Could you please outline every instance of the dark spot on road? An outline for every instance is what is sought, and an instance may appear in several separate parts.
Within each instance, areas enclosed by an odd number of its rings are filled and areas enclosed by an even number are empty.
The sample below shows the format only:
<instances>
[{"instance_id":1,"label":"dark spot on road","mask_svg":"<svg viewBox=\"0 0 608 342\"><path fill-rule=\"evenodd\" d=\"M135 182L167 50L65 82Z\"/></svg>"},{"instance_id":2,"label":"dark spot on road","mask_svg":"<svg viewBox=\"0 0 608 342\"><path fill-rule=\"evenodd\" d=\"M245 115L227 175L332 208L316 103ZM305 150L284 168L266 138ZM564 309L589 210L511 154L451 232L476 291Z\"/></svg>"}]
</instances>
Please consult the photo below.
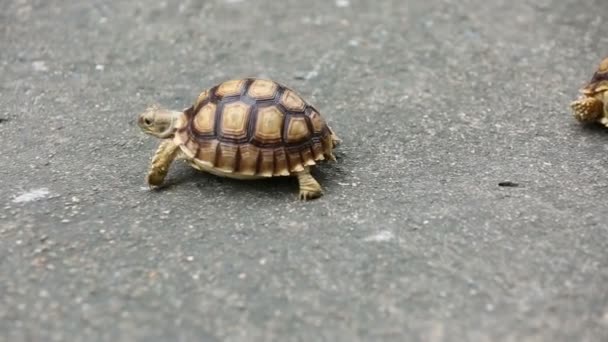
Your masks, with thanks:
<instances>
[{"instance_id":1,"label":"dark spot on road","mask_svg":"<svg viewBox=\"0 0 608 342\"><path fill-rule=\"evenodd\" d=\"M0 124L8 122L9 120L8 118L0 117Z\"/></svg>"},{"instance_id":2,"label":"dark spot on road","mask_svg":"<svg viewBox=\"0 0 608 342\"><path fill-rule=\"evenodd\" d=\"M497 184L501 187L519 187L519 184L514 182L508 181L504 181Z\"/></svg>"}]
</instances>

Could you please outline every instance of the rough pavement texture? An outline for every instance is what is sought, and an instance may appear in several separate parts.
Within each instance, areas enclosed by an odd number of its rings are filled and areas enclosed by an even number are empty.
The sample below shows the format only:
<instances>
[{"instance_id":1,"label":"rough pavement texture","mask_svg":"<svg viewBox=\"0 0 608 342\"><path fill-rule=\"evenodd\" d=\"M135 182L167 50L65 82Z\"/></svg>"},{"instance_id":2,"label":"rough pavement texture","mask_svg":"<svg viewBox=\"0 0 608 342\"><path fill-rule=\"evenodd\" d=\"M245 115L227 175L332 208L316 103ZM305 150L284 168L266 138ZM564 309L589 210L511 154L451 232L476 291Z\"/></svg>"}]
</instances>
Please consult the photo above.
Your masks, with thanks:
<instances>
[{"instance_id":1,"label":"rough pavement texture","mask_svg":"<svg viewBox=\"0 0 608 342\"><path fill-rule=\"evenodd\" d=\"M572 118L567 105L608 52L605 26L608 4L605 0L463 0L360 0L68 1L18 0L0 2L0 335L1 341L378 341L599 341L608 338L608 213L605 206L608 187L608 133L606 129L581 127ZM238 182L198 173L181 163L172 166L165 191L148 192L143 179L157 141L140 133L134 124L135 115L154 101L177 110L189 106L201 90L220 81L241 76L271 77L292 86L318 107L344 141L337 164L324 165L316 174L327 191L324 198L307 204L296 201L297 187L293 180ZM519 183L519 187L498 187L504 181Z\"/></svg>"}]
</instances>

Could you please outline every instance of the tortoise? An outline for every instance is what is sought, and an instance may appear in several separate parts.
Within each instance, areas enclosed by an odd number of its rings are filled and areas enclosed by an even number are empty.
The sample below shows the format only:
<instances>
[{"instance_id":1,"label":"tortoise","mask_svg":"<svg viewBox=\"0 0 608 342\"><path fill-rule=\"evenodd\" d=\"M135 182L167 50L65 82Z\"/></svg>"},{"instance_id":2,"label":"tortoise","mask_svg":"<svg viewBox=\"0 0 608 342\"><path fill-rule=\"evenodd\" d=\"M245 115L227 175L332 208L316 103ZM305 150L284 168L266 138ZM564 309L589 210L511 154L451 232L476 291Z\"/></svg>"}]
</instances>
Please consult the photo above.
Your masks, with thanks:
<instances>
[{"instance_id":1,"label":"tortoise","mask_svg":"<svg viewBox=\"0 0 608 342\"><path fill-rule=\"evenodd\" d=\"M311 174L311 168L325 160L336 161L333 151L341 141L329 126L316 108L301 97L296 91L271 79L253 78L245 78L225 81L203 91L192 106L181 111L169 110L153 104L138 116L138 125L143 132L162 140L153 157L146 179L151 188L162 186L172 161L184 160L195 169L223 177L245 180L262 179L273 177L297 177L299 185L299 197L302 201L321 197L323 189Z\"/></svg>"},{"instance_id":2,"label":"tortoise","mask_svg":"<svg viewBox=\"0 0 608 342\"><path fill-rule=\"evenodd\" d=\"M591 123L598 122L608 127L608 58L604 58L599 65L599 66L586 86L580 90L581 94L579 98L570 104L575 118L580 122L585 123Z\"/></svg>"}]
</instances>

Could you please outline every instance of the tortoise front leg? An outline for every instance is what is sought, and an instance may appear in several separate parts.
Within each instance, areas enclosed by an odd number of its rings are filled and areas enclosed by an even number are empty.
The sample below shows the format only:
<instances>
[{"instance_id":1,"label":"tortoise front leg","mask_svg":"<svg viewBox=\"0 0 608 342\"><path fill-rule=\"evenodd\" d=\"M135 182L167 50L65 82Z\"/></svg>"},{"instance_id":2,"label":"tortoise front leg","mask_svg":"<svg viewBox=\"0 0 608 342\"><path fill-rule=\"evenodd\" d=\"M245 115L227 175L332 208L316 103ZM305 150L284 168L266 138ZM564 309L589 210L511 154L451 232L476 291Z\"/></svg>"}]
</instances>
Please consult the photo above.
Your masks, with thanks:
<instances>
[{"instance_id":1,"label":"tortoise front leg","mask_svg":"<svg viewBox=\"0 0 608 342\"><path fill-rule=\"evenodd\" d=\"M604 92L603 95L603 104L599 120L600 124L605 125L603 126L608 127L608 104L607 100L608 100L606 92Z\"/></svg>"},{"instance_id":2,"label":"tortoise front leg","mask_svg":"<svg viewBox=\"0 0 608 342\"><path fill-rule=\"evenodd\" d=\"M150 168L147 177L147 181L150 187L155 186L160 186L163 182L168 172L170 166L180 150L178 145L177 145L170 139L163 141L159 146L151 162Z\"/></svg>"},{"instance_id":3,"label":"tortoise front leg","mask_svg":"<svg viewBox=\"0 0 608 342\"><path fill-rule=\"evenodd\" d=\"M574 101L570 104L575 118L580 122L586 123L593 122L600 120L603 113L603 103L599 99L591 97L585 97Z\"/></svg>"},{"instance_id":4,"label":"tortoise front leg","mask_svg":"<svg viewBox=\"0 0 608 342\"><path fill-rule=\"evenodd\" d=\"M300 200L308 200L317 198L323 195L323 191L319 183L313 177L310 172L310 168L306 168L304 171L297 173L297 176L299 184L299 196Z\"/></svg>"}]
</instances>

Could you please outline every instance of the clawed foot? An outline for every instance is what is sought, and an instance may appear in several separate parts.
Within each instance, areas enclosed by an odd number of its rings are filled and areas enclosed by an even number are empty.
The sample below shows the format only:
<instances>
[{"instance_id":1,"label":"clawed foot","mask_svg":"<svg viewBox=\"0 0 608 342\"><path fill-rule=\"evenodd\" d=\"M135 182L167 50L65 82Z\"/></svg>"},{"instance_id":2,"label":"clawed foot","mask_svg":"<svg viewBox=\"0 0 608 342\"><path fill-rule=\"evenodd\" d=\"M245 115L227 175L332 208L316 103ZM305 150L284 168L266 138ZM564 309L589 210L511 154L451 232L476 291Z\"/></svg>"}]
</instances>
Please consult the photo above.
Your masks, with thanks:
<instances>
[{"instance_id":1,"label":"clawed foot","mask_svg":"<svg viewBox=\"0 0 608 342\"><path fill-rule=\"evenodd\" d=\"M158 187L162 185L169 170L170 165L177 156L179 149L179 147L170 140L164 140L159 146L152 160L146 180L150 188Z\"/></svg>"},{"instance_id":2,"label":"clawed foot","mask_svg":"<svg viewBox=\"0 0 608 342\"><path fill-rule=\"evenodd\" d=\"M167 172L162 170L150 170L146 178L146 180L150 188L153 188L158 187L162 185L166 176Z\"/></svg>"},{"instance_id":3,"label":"clawed foot","mask_svg":"<svg viewBox=\"0 0 608 342\"><path fill-rule=\"evenodd\" d=\"M299 194L299 199L305 201L321 197L323 193L322 189L320 185L313 177L310 173L309 167L304 170L304 171L297 174L300 189Z\"/></svg>"},{"instance_id":4,"label":"clawed foot","mask_svg":"<svg viewBox=\"0 0 608 342\"><path fill-rule=\"evenodd\" d=\"M330 129L332 144L333 146L331 147L335 148L341 144L342 142L342 141L335 133L331 128L328 129Z\"/></svg>"},{"instance_id":5,"label":"clawed foot","mask_svg":"<svg viewBox=\"0 0 608 342\"><path fill-rule=\"evenodd\" d=\"M306 201L318 198L322 196L323 194L324 193L320 190L315 191L305 190L301 190L299 194L299 199L302 201Z\"/></svg>"},{"instance_id":6,"label":"clawed foot","mask_svg":"<svg viewBox=\"0 0 608 342\"><path fill-rule=\"evenodd\" d=\"M580 122L592 122L597 120L601 114L603 105L602 102L597 99L593 98L584 98L574 101L570 105L573 111L573 114L576 120Z\"/></svg>"},{"instance_id":7,"label":"clawed foot","mask_svg":"<svg viewBox=\"0 0 608 342\"><path fill-rule=\"evenodd\" d=\"M332 142L333 148L334 148L338 147L342 142L342 140L338 137L336 135L332 135L331 140L332 138Z\"/></svg>"}]
</instances>

